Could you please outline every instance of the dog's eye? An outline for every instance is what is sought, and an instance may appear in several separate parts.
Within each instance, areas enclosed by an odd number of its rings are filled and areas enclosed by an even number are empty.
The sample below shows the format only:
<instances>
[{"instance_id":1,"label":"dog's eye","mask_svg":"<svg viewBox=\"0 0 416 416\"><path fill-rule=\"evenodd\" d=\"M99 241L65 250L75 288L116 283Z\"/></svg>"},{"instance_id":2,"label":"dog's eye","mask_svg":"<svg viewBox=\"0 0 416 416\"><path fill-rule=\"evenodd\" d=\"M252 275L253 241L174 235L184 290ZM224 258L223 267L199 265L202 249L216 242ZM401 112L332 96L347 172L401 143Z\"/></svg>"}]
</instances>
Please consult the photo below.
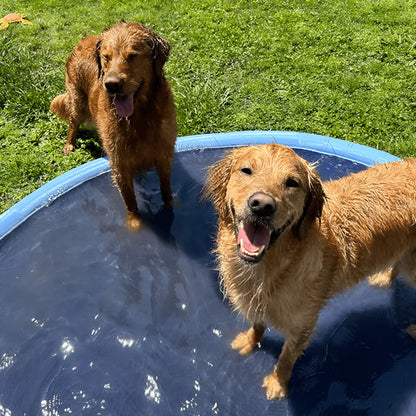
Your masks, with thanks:
<instances>
[{"instance_id":1,"label":"dog's eye","mask_svg":"<svg viewBox=\"0 0 416 416\"><path fill-rule=\"evenodd\" d=\"M138 53L134 52L130 53L129 53L127 58L129 59L127 60L132 60L138 56Z\"/></svg>"},{"instance_id":2,"label":"dog's eye","mask_svg":"<svg viewBox=\"0 0 416 416\"><path fill-rule=\"evenodd\" d=\"M107 55L103 55L102 57L105 62L108 62L110 59L111 58Z\"/></svg>"},{"instance_id":3,"label":"dog's eye","mask_svg":"<svg viewBox=\"0 0 416 416\"><path fill-rule=\"evenodd\" d=\"M251 168L247 167L245 167L241 169L241 172L247 175L251 175L252 173L252 172Z\"/></svg>"},{"instance_id":4,"label":"dog's eye","mask_svg":"<svg viewBox=\"0 0 416 416\"><path fill-rule=\"evenodd\" d=\"M286 187L291 188L297 188L299 187L299 183L294 179L293 178L289 178L286 182Z\"/></svg>"}]
</instances>

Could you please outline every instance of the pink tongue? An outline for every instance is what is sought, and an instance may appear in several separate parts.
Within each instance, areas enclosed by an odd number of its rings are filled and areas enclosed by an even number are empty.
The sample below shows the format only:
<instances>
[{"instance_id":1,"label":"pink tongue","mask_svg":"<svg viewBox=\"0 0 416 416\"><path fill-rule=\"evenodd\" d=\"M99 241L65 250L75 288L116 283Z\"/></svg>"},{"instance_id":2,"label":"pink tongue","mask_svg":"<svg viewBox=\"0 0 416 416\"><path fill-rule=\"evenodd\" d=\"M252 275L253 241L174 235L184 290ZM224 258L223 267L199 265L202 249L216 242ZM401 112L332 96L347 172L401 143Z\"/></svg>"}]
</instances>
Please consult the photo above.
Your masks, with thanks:
<instances>
[{"instance_id":1,"label":"pink tongue","mask_svg":"<svg viewBox=\"0 0 416 416\"><path fill-rule=\"evenodd\" d=\"M127 95L118 95L118 93L115 97L114 103L116 108L116 111L119 117L124 118L130 117L133 113L134 109L133 96L133 94Z\"/></svg>"},{"instance_id":2,"label":"pink tongue","mask_svg":"<svg viewBox=\"0 0 416 416\"><path fill-rule=\"evenodd\" d=\"M242 244L245 250L251 253L258 252L263 245L267 247L270 241L270 237L269 230L265 228L254 224L248 223L239 229L238 238L238 244Z\"/></svg>"}]
</instances>

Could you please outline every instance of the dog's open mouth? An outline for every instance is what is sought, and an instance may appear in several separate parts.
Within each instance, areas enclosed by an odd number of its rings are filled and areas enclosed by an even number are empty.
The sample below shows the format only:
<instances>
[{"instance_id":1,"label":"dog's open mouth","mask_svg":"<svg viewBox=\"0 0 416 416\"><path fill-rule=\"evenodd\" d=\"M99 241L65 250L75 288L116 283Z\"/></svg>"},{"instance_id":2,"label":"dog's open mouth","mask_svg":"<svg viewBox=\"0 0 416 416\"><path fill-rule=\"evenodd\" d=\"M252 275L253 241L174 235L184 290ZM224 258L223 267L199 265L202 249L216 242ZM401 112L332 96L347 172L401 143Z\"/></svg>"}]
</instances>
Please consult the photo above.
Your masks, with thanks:
<instances>
[{"instance_id":1,"label":"dog's open mouth","mask_svg":"<svg viewBox=\"0 0 416 416\"><path fill-rule=\"evenodd\" d=\"M291 223L289 219L282 227L276 230L270 228L264 225L257 223L241 221L236 227L237 243L237 251L240 258L249 263L258 263L263 257L268 249L280 236Z\"/></svg>"},{"instance_id":2,"label":"dog's open mouth","mask_svg":"<svg viewBox=\"0 0 416 416\"><path fill-rule=\"evenodd\" d=\"M125 118L132 116L134 109L134 94L126 95L116 94L114 97L114 103L118 117Z\"/></svg>"},{"instance_id":3,"label":"dog's open mouth","mask_svg":"<svg viewBox=\"0 0 416 416\"><path fill-rule=\"evenodd\" d=\"M261 260L270 243L272 231L269 229L261 225L249 222L247 223L241 222L238 227L237 242L239 256L244 260L251 262L257 262Z\"/></svg>"},{"instance_id":4,"label":"dog's open mouth","mask_svg":"<svg viewBox=\"0 0 416 416\"><path fill-rule=\"evenodd\" d=\"M117 115L121 118L128 118L133 114L134 110L134 100L140 91L143 85L143 81L134 93L129 95L117 94L114 95L114 103Z\"/></svg>"}]
</instances>

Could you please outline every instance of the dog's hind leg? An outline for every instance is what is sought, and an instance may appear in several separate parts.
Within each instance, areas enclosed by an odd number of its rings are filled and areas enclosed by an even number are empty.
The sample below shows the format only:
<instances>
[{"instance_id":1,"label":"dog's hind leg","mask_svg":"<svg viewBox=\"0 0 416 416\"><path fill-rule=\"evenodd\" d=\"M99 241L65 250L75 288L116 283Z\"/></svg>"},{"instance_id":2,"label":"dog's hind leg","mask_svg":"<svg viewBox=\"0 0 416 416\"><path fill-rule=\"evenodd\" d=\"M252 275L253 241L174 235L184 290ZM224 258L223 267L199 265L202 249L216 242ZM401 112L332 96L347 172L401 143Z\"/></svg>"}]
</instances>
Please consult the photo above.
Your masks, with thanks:
<instances>
[{"instance_id":1,"label":"dog's hind leg","mask_svg":"<svg viewBox=\"0 0 416 416\"><path fill-rule=\"evenodd\" d=\"M78 107L71 104L71 96L67 93L66 93L56 97L52 102L50 106L50 110L63 120L69 122L69 135L66 143L63 148L63 153L66 155L75 150L76 138L81 121L78 121L78 118L81 118L80 115L75 114L70 110Z\"/></svg>"},{"instance_id":2,"label":"dog's hind leg","mask_svg":"<svg viewBox=\"0 0 416 416\"><path fill-rule=\"evenodd\" d=\"M393 268L392 272L392 276L394 279L397 275L401 274L408 283L416 289L416 249L408 252L399 260ZM412 338L416 341L416 322L407 328L407 331Z\"/></svg>"},{"instance_id":3,"label":"dog's hind leg","mask_svg":"<svg viewBox=\"0 0 416 416\"><path fill-rule=\"evenodd\" d=\"M416 341L416 324L411 324L413 325L410 325L407 329L408 334Z\"/></svg>"},{"instance_id":4,"label":"dog's hind leg","mask_svg":"<svg viewBox=\"0 0 416 416\"><path fill-rule=\"evenodd\" d=\"M69 133L68 138L63 148L63 153L68 154L74 151L78 132L80 125L91 121L91 117L88 104L88 96L79 88L72 85L67 85L67 107L69 115L68 121L69 123Z\"/></svg>"},{"instance_id":5,"label":"dog's hind leg","mask_svg":"<svg viewBox=\"0 0 416 416\"><path fill-rule=\"evenodd\" d=\"M255 323L248 331L242 332L238 334L231 344L231 347L239 352L239 354L244 356L250 354L257 345L261 342L266 326L264 323Z\"/></svg>"},{"instance_id":6,"label":"dog's hind leg","mask_svg":"<svg viewBox=\"0 0 416 416\"><path fill-rule=\"evenodd\" d=\"M77 136L80 124L77 123L70 119L69 124L69 133L68 138L62 150L65 155L67 155L75 150L76 136Z\"/></svg>"}]
</instances>

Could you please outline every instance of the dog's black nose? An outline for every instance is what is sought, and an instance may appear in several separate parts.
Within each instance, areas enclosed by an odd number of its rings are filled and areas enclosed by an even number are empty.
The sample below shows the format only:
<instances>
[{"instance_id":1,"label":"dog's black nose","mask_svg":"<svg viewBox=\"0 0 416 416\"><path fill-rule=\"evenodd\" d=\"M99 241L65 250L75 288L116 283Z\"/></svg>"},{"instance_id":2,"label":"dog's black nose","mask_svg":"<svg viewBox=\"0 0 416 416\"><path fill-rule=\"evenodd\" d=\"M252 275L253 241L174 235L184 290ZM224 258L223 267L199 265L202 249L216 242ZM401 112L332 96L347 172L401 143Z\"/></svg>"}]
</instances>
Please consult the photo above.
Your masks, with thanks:
<instances>
[{"instance_id":1,"label":"dog's black nose","mask_svg":"<svg viewBox=\"0 0 416 416\"><path fill-rule=\"evenodd\" d=\"M251 196L248 200L248 206L252 212L259 216L270 216L275 212L276 208L276 204L274 199L269 195L265 193L261 192L257 192Z\"/></svg>"},{"instance_id":2,"label":"dog's black nose","mask_svg":"<svg viewBox=\"0 0 416 416\"><path fill-rule=\"evenodd\" d=\"M123 79L116 76L108 76L105 81L104 84L107 91L113 94L115 94L120 93L123 86Z\"/></svg>"}]
</instances>

